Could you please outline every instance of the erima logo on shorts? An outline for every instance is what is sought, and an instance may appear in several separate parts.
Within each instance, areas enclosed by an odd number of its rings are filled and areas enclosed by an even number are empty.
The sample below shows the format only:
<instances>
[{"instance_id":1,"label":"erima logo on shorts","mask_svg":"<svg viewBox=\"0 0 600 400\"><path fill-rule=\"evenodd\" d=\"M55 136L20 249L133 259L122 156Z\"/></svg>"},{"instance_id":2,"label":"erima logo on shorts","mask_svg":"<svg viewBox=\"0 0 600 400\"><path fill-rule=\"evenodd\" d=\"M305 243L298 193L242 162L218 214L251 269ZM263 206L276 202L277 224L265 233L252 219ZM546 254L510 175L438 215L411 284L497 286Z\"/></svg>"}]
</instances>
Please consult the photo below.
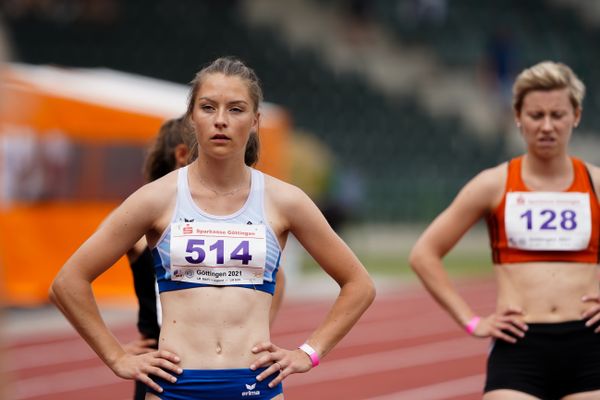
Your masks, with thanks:
<instances>
[{"instance_id":1,"label":"erima logo on shorts","mask_svg":"<svg viewBox=\"0 0 600 400\"><path fill-rule=\"evenodd\" d=\"M256 386L256 383L252 384L245 384L247 391L245 391L241 393L242 397L251 396L259 396L260 394L260 390L254 390Z\"/></svg>"}]
</instances>

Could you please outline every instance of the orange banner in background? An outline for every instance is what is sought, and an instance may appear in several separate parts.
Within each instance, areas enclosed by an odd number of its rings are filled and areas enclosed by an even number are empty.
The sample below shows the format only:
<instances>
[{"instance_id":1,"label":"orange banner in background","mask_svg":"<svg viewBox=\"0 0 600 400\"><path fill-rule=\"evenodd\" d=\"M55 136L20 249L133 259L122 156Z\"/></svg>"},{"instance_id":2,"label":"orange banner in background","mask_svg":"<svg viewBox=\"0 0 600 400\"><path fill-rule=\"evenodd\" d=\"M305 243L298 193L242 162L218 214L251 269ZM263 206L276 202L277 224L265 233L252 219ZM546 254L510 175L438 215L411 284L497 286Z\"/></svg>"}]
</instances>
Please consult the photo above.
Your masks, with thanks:
<instances>
[{"instance_id":1,"label":"orange banner in background","mask_svg":"<svg viewBox=\"0 0 600 400\"><path fill-rule=\"evenodd\" d=\"M5 299L9 305L29 306L47 302L48 290L50 284L59 269L83 241L94 232L100 223L114 208L117 204L103 203L73 203L44 203L16 206L7 211L0 211L0 231L2 235L0 242L1 261L4 266ZM94 282L94 290L99 299L108 299L115 300L131 298L134 293L131 274L126 259L122 258L118 263Z\"/></svg>"}]
</instances>

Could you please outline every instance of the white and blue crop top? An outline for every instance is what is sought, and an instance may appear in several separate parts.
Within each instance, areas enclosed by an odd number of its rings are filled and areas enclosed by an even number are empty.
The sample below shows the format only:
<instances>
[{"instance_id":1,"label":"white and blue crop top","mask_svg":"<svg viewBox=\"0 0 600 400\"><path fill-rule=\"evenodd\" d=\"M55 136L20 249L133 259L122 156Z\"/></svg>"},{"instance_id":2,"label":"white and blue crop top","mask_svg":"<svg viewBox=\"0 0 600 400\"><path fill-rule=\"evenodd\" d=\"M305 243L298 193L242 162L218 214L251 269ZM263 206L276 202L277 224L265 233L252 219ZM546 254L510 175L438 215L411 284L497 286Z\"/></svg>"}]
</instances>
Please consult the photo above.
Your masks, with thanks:
<instances>
[{"instance_id":1,"label":"white and blue crop top","mask_svg":"<svg viewBox=\"0 0 600 400\"><path fill-rule=\"evenodd\" d=\"M171 222L152 251L159 292L178 290L206 286L236 286L264 291L273 295L275 288L275 279L281 256L281 249L274 233L267 220L264 207L264 175L259 171L251 168L251 186L250 193L243 207L233 214L225 216L216 216L205 213L194 203L188 185L188 166L178 169L177 194L176 204Z\"/></svg>"}]
</instances>

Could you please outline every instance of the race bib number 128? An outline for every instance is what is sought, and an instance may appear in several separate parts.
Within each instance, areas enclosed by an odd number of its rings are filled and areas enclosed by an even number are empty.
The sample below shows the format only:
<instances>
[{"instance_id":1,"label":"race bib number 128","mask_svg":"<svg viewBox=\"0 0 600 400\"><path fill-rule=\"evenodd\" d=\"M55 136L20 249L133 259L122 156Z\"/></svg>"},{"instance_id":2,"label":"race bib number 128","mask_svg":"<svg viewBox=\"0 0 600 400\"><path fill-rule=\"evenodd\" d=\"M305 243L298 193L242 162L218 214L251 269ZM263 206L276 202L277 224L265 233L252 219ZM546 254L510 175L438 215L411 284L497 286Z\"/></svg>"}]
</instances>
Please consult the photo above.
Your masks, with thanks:
<instances>
[{"instance_id":1,"label":"race bib number 128","mask_svg":"<svg viewBox=\"0 0 600 400\"><path fill-rule=\"evenodd\" d=\"M588 247L591 235L591 217L589 193L561 192L511 192L506 195L505 218L505 228L509 247L528 250L569 251L583 250Z\"/></svg>"},{"instance_id":2,"label":"race bib number 128","mask_svg":"<svg viewBox=\"0 0 600 400\"><path fill-rule=\"evenodd\" d=\"M262 284L266 255L265 225L247 225L241 224L188 222L186 223L172 223L171 228L171 280L217 285L256 284Z\"/></svg>"}]
</instances>

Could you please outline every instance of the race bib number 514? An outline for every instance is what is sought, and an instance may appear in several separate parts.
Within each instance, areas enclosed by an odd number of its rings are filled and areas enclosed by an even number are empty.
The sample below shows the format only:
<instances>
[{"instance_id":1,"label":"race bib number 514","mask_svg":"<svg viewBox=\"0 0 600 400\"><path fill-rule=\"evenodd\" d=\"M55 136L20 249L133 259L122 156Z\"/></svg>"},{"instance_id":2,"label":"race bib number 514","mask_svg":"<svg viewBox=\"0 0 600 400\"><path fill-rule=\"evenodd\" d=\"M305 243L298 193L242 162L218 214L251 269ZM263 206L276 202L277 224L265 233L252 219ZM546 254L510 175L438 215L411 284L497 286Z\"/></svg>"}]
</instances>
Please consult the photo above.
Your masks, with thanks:
<instances>
[{"instance_id":1,"label":"race bib number 514","mask_svg":"<svg viewBox=\"0 0 600 400\"><path fill-rule=\"evenodd\" d=\"M256 284L262 284L266 255L265 225L252 225L221 223L210 223L190 222L188 223L172 223L171 228L171 280L217 285Z\"/></svg>"},{"instance_id":2,"label":"race bib number 514","mask_svg":"<svg viewBox=\"0 0 600 400\"><path fill-rule=\"evenodd\" d=\"M588 247L591 235L591 217L589 193L561 192L511 192L506 195L505 216L505 228L509 247L528 250L569 251L583 250Z\"/></svg>"}]
</instances>

